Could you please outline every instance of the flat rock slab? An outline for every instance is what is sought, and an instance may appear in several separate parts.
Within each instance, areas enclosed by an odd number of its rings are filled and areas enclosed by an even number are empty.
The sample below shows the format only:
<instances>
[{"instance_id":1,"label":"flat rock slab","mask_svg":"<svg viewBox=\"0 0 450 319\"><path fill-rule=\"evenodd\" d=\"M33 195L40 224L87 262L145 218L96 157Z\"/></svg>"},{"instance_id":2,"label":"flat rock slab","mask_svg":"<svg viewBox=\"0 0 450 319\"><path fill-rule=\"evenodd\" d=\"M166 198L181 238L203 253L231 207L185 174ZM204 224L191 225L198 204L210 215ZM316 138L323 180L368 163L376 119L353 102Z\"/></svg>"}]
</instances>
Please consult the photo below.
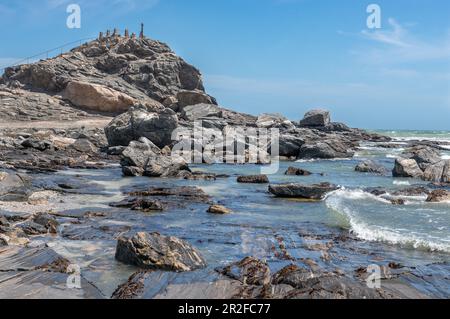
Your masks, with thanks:
<instances>
[{"instance_id":1,"label":"flat rock slab","mask_svg":"<svg viewBox=\"0 0 450 319\"><path fill-rule=\"evenodd\" d=\"M111 298L116 299L230 299L240 294L243 289L243 284L236 280L232 280L222 276L205 274L201 275L187 275L176 273L153 271L141 271L132 275L127 282L118 287Z\"/></svg>"},{"instance_id":2,"label":"flat rock slab","mask_svg":"<svg viewBox=\"0 0 450 319\"><path fill-rule=\"evenodd\" d=\"M14 246L7 246L5 247L0 247L0 272L11 271L27 271L39 269L60 269L65 271L64 267L70 263L51 249L47 247L42 247L30 248Z\"/></svg>"},{"instance_id":3,"label":"flat rock slab","mask_svg":"<svg viewBox=\"0 0 450 319\"><path fill-rule=\"evenodd\" d=\"M273 194L278 197L289 198L299 198L315 200L320 200L324 198L326 194L333 191L338 189L337 185L333 185L328 183L317 184L311 185L305 185L292 183L290 184L285 184L269 185L269 192Z\"/></svg>"},{"instance_id":4,"label":"flat rock slab","mask_svg":"<svg viewBox=\"0 0 450 319\"><path fill-rule=\"evenodd\" d=\"M73 288L68 288L67 284L68 274L57 272L51 272L39 270L34 271L18 272L0 272L0 299L101 299L105 298L95 287L83 278L81 278L81 289Z\"/></svg>"},{"instance_id":5,"label":"flat rock slab","mask_svg":"<svg viewBox=\"0 0 450 319\"><path fill-rule=\"evenodd\" d=\"M263 184L268 184L269 182L269 180L267 176L265 175L250 175L246 176L240 176L237 178L237 182L240 183L244 183Z\"/></svg>"},{"instance_id":6,"label":"flat rock slab","mask_svg":"<svg viewBox=\"0 0 450 319\"><path fill-rule=\"evenodd\" d=\"M66 272L70 262L58 254L50 248L44 246L31 248L12 246L0 247L0 299L78 299L87 298L92 299L105 298L98 289L80 276L80 280L81 288L71 289L67 284L70 275Z\"/></svg>"}]
</instances>

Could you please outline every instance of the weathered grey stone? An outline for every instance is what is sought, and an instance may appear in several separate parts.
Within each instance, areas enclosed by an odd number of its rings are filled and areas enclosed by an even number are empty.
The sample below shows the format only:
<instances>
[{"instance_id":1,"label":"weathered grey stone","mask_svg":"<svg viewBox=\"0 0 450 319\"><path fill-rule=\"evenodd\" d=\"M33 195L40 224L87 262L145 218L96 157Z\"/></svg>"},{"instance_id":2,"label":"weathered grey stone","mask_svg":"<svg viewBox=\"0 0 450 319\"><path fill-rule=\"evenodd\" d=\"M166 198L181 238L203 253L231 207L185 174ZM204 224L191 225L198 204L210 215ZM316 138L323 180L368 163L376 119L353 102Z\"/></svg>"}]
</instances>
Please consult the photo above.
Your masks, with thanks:
<instances>
[{"instance_id":1,"label":"weathered grey stone","mask_svg":"<svg viewBox=\"0 0 450 319\"><path fill-rule=\"evenodd\" d=\"M249 175L245 176L240 176L237 178L237 182L240 183L248 183L261 184L265 184L269 183L269 180L267 176L265 175Z\"/></svg>"},{"instance_id":2,"label":"weathered grey stone","mask_svg":"<svg viewBox=\"0 0 450 319\"><path fill-rule=\"evenodd\" d=\"M213 104L206 104L202 103L202 104L189 105L189 106L184 107L181 113L181 116L185 119L189 121L195 121L203 118L214 117L219 117L219 119L222 115L222 110L217 106Z\"/></svg>"},{"instance_id":3,"label":"weathered grey stone","mask_svg":"<svg viewBox=\"0 0 450 319\"><path fill-rule=\"evenodd\" d=\"M420 178L424 175L422 171L415 160L413 159L409 159L400 158L396 159L395 164L393 171L393 176L396 177L407 177Z\"/></svg>"},{"instance_id":4,"label":"weathered grey stone","mask_svg":"<svg viewBox=\"0 0 450 319\"><path fill-rule=\"evenodd\" d=\"M288 167L288 168L285 173L285 175L305 176L308 176L312 174L312 173L306 170L300 168L292 167Z\"/></svg>"},{"instance_id":5,"label":"weathered grey stone","mask_svg":"<svg viewBox=\"0 0 450 319\"><path fill-rule=\"evenodd\" d=\"M369 173L373 173L383 175L387 175L388 171L386 167L371 160L367 160L360 163L355 167L355 171L360 172Z\"/></svg>"},{"instance_id":6,"label":"weathered grey stone","mask_svg":"<svg viewBox=\"0 0 450 319\"><path fill-rule=\"evenodd\" d=\"M443 189L437 189L439 190L435 190L430 193L427 199L427 202L439 202L450 201L450 191Z\"/></svg>"},{"instance_id":7,"label":"weathered grey stone","mask_svg":"<svg viewBox=\"0 0 450 319\"><path fill-rule=\"evenodd\" d=\"M105 129L105 133L108 140L109 146L127 146L131 141L135 141L142 137L145 137L161 148L172 143L172 134L178 125L178 121L177 117L173 111L169 109L165 109L159 112L150 112L142 108L135 108L115 118Z\"/></svg>"},{"instance_id":8,"label":"weathered grey stone","mask_svg":"<svg viewBox=\"0 0 450 319\"><path fill-rule=\"evenodd\" d=\"M329 111L320 109L316 109L307 112L304 117L300 122L300 126L307 127L324 127L330 124L330 115Z\"/></svg>"},{"instance_id":9,"label":"weathered grey stone","mask_svg":"<svg viewBox=\"0 0 450 319\"><path fill-rule=\"evenodd\" d=\"M157 269L171 271L191 271L197 269L206 267L206 263L199 251L186 242L176 237L167 237L157 233L144 233L140 232L131 238L120 237L118 241L116 252L116 259L122 262L147 269Z\"/></svg>"},{"instance_id":10,"label":"weathered grey stone","mask_svg":"<svg viewBox=\"0 0 450 319\"><path fill-rule=\"evenodd\" d=\"M208 104L217 105L217 103L214 98L201 91L180 91L177 95L178 106L183 110L187 106L195 105L200 104Z\"/></svg>"},{"instance_id":11,"label":"weathered grey stone","mask_svg":"<svg viewBox=\"0 0 450 319\"><path fill-rule=\"evenodd\" d=\"M299 198L315 200L320 200L324 198L326 194L333 191L338 189L338 187L329 183L325 183L310 185L305 185L292 183L290 184L285 184L269 185L269 191L273 194L278 197L293 198Z\"/></svg>"}]
</instances>

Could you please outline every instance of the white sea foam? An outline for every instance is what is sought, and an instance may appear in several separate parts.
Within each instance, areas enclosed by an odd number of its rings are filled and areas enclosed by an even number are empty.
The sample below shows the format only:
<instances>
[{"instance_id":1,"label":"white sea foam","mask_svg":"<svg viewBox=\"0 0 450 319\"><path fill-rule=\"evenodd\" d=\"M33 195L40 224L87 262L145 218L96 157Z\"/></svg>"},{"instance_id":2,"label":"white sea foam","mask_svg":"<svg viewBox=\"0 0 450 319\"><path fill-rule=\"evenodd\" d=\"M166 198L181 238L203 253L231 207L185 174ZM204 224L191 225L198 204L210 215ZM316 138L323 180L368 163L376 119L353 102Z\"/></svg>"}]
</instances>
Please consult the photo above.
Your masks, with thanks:
<instances>
[{"instance_id":1,"label":"white sea foam","mask_svg":"<svg viewBox=\"0 0 450 319\"><path fill-rule=\"evenodd\" d=\"M361 239L369 241L376 241L418 249L422 249L430 251L440 251L450 253L450 239L440 238L433 237L423 233L411 231L397 226L399 228L378 225L373 221L364 219L358 210L347 203L353 201L356 203L366 203L371 200L384 201L389 204L389 201L359 190L338 190L330 195L326 200L326 204L329 209L338 214L339 219L343 218L347 227L349 227L354 234Z\"/></svg>"},{"instance_id":2,"label":"white sea foam","mask_svg":"<svg viewBox=\"0 0 450 319\"><path fill-rule=\"evenodd\" d=\"M394 180L393 183L395 185L404 185L402 186L407 185L411 185L409 181Z\"/></svg>"},{"instance_id":3,"label":"white sea foam","mask_svg":"<svg viewBox=\"0 0 450 319\"><path fill-rule=\"evenodd\" d=\"M315 162L320 161L350 161L353 159L351 158L333 158L331 159L300 159L295 162L300 163Z\"/></svg>"}]
</instances>

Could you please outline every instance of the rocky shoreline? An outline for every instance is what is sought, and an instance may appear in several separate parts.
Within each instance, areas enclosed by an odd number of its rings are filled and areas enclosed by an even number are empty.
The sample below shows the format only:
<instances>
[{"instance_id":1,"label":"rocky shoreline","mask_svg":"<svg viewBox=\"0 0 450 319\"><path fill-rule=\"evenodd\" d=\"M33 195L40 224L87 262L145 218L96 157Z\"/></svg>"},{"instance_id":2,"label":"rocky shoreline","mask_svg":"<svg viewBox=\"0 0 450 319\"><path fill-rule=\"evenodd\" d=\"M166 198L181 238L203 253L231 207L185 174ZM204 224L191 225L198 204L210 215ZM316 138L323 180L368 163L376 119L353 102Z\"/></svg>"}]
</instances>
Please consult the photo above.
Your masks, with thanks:
<instances>
[{"instance_id":1,"label":"rocky shoreline","mask_svg":"<svg viewBox=\"0 0 450 319\"><path fill-rule=\"evenodd\" d=\"M272 261L284 264L275 272L264 258L248 256L211 269L201 251L188 238L178 238L130 222L154 213L168 214L175 210L209 212L211 219L233 214L233 210L197 186L178 186L173 181L214 183L221 180L234 179L241 185L264 187L266 198L277 197L281 200L321 201L341 186L332 184L272 183L270 175L246 175L234 176L209 172L211 160L202 157L202 170L194 169L184 156L174 156L173 150L181 140L189 145L200 145L200 151L205 153L205 146L195 135L185 134L178 140L173 139L173 131L191 132L199 120L207 132L219 132L225 136L236 129L277 129L279 133L278 149L281 161L344 159L353 157L362 143L373 143L387 149L397 146L391 138L332 122L328 110L311 110L296 123L279 114L247 115L221 107L215 98L205 92L200 72L173 53L166 44L148 39L137 39L115 35L93 41L55 58L31 64L8 68L0 79L0 242L0 298L11 298L216 298L415 298L446 297L442 293L428 294L415 288L417 282L436 284L439 279L418 275L415 269L382 257L383 288L371 289L366 286L368 270L357 266L351 274L332 265L340 250L358 256L378 254L357 248L363 243L347 231L329 234L327 230L299 232L306 251L317 253L316 259L291 255L282 234L274 236L277 245L270 248ZM360 162L354 170L366 174L421 179L430 183L420 188L405 188L396 195L424 195L429 203L450 201L450 161L440 158L443 142L410 140L390 171L375 161ZM127 267L126 276L112 280L108 289L98 288L102 271L93 271L87 279L81 270L81 289L66 289L67 277L73 274L72 261L50 248L56 243L70 241L74 245L97 240L101 250L100 241L108 241L105 257L109 265L100 264L97 268ZM121 174L120 178L147 178L147 184L120 192L116 202L111 198L107 209L89 208L92 195L107 194L107 189L95 185L82 175L59 175L60 171L77 172L81 170L101 171L112 170ZM326 177L327 172L310 172L293 164L284 175L298 178L316 174ZM263 166L269 163L274 144L268 143L257 149L264 156L255 164ZM388 198L394 206L404 204L401 199L388 197L383 188L371 188L366 193ZM231 142L241 144L251 158L248 138ZM230 155L224 146L218 153Z\"/></svg>"}]
</instances>

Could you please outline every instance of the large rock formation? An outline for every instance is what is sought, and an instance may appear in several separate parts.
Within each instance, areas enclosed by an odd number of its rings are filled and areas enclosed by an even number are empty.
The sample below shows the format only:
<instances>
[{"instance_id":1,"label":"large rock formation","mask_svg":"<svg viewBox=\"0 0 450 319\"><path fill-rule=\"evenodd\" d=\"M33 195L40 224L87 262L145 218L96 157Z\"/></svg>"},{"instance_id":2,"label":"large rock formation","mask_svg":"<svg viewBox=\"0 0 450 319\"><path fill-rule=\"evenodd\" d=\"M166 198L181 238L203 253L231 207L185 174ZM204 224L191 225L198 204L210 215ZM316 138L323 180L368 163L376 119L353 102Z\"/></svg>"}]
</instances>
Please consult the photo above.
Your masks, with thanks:
<instances>
[{"instance_id":1,"label":"large rock formation","mask_svg":"<svg viewBox=\"0 0 450 319\"><path fill-rule=\"evenodd\" d=\"M315 110L308 111L300 122L300 126L307 127L324 127L330 124L330 115L329 111L321 109L313 109Z\"/></svg>"},{"instance_id":2,"label":"large rock formation","mask_svg":"<svg viewBox=\"0 0 450 319\"><path fill-rule=\"evenodd\" d=\"M23 65L6 69L3 79L6 83L17 81L28 88L35 90L40 90L50 93L58 93L64 91L70 82L74 81L100 85L125 94L142 103L154 100L162 102L168 97L172 96L176 97L179 92L190 91L203 92L204 90L200 72L194 67L175 55L166 44L146 38L140 39L112 36L89 42L55 58L42 61L28 65Z\"/></svg>"},{"instance_id":3,"label":"large rock formation","mask_svg":"<svg viewBox=\"0 0 450 319\"><path fill-rule=\"evenodd\" d=\"M121 164L125 175L132 176L146 175L150 177L175 177L183 172L190 173L188 166L181 157L165 154L155 145L150 141L144 137L136 141L131 142L127 148L122 153L122 159Z\"/></svg>"},{"instance_id":4,"label":"large rock formation","mask_svg":"<svg viewBox=\"0 0 450 319\"><path fill-rule=\"evenodd\" d=\"M424 145L419 145L410 148L404 151L399 158L396 159L393 174L394 177L405 177L420 178L427 181L446 183L450 183L450 160L444 160L440 157L440 153L434 148Z\"/></svg>"},{"instance_id":5,"label":"large rock formation","mask_svg":"<svg viewBox=\"0 0 450 319\"><path fill-rule=\"evenodd\" d=\"M123 37L116 33L90 42L59 56L32 64L7 68L0 84L0 101L6 108L0 116L0 120L18 119L23 120L76 120L91 116L99 116L100 112L122 113L104 129L110 147L120 146L127 147L129 143L145 137L160 148L172 145L172 135L177 128L192 129L194 121L201 121L205 128L225 133L236 128L279 129L279 156L291 158L334 158L351 157L361 140L379 141L388 139L360 130L352 129L341 123L331 123L329 111L322 110L308 111L300 124L291 122L281 114L263 114L258 117L233 111L219 106L215 98L206 93L198 70L175 55L167 45L147 38ZM30 150L46 150L48 145L27 141ZM272 144L261 146L261 153L272 152ZM257 163L268 163L269 155L265 154ZM133 175L140 172L133 167L127 172ZM112 149L110 155L121 153ZM79 108L90 110L89 114ZM245 142L248 138L243 136L241 140ZM244 157L249 157L248 151Z\"/></svg>"},{"instance_id":6,"label":"large rock formation","mask_svg":"<svg viewBox=\"0 0 450 319\"><path fill-rule=\"evenodd\" d=\"M149 111L143 107L131 109L127 112L115 118L105 129L106 136L110 146L127 146L131 141L135 141L142 137L145 137L161 148L172 143L172 133L178 126L178 119L174 111L170 109L166 109L155 111Z\"/></svg>"},{"instance_id":7,"label":"large rock formation","mask_svg":"<svg viewBox=\"0 0 450 319\"><path fill-rule=\"evenodd\" d=\"M76 106L87 109L102 112L121 113L126 111L137 102L137 101L126 94L122 93L110 88L101 85L75 81L70 81L63 93L63 97Z\"/></svg>"}]
</instances>

